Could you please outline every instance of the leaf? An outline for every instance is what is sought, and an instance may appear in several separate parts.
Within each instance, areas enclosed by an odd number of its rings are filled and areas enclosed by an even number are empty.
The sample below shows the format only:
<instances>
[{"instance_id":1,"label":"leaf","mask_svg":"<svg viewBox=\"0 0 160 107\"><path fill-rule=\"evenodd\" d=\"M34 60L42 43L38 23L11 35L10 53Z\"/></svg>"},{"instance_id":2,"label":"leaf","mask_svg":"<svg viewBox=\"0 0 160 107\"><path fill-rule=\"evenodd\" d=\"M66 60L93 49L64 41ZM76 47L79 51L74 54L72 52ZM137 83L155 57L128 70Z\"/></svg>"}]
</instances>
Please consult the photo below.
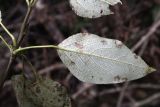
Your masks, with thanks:
<instances>
[{"instance_id":1,"label":"leaf","mask_svg":"<svg viewBox=\"0 0 160 107\"><path fill-rule=\"evenodd\" d=\"M61 49L57 51L59 55L64 64L68 67L72 74L80 80L86 82L100 84L120 83L123 82L133 80L140 78L154 71L154 69L150 68L141 58L130 51L122 42L118 40L110 39L103 38L93 34L83 33L79 33L68 38L58 45Z\"/></svg>"},{"instance_id":2,"label":"leaf","mask_svg":"<svg viewBox=\"0 0 160 107\"><path fill-rule=\"evenodd\" d=\"M14 76L12 79L12 83L16 96L19 107L36 107L34 103L33 105L33 102L29 101L29 100L26 96L25 92L24 91L24 82L25 80L23 76L21 75L16 75L18 76Z\"/></svg>"},{"instance_id":3,"label":"leaf","mask_svg":"<svg viewBox=\"0 0 160 107\"><path fill-rule=\"evenodd\" d=\"M109 10L109 5L114 5L118 3L122 3L121 2L120 0L70 0L70 3L72 8L75 12L78 15L82 17L93 18L102 17L100 16L112 14L114 12L111 12L110 8Z\"/></svg>"},{"instance_id":4,"label":"leaf","mask_svg":"<svg viewBox=\"0 0 160 107\"><path fill-rule=\"evenodd\" d=\"M22 75L18 75L18 76L13 77L12 81L13 83L14 91L15 91L19 106L22 107L71 107L71 103L66 90L65 87L64 87L57 82L55 82L49 79L45 79L39 76L40 78L41 79L35 82L34 82L30 80L25 79Z\"/></svg>"}]
</instances>

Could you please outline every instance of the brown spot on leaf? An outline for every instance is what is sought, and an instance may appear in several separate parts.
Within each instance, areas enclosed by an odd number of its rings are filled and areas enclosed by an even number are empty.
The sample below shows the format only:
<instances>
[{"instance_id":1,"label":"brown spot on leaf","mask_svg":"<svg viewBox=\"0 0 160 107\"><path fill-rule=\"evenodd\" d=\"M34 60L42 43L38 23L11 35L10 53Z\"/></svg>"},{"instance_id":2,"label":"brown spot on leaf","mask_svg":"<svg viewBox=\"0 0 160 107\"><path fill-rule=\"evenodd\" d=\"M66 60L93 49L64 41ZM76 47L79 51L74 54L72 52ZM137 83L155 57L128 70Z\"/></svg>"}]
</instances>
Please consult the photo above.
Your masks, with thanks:
<instances>
[{"instance_id":1,"label":"brown spot on leaf","mask_svg":"<svg viewBox=\"0 0 160 107\"><path fill-rule=\"evenodd\" d=\"M88 31L87 33L86 31L82 33L82 36L90 35L88 33Z\"/></svg>"},{"instance_id":2,"label":"brown spot on leaf","mask_svg":"<svg viewBox=\"0 0 160 107\"><path fill-rule=\"evenodd\" d=\"M120 41L117 40L115 41L116 47L121 48L123 45L124 44Z\"/></svg>"},{"instance_id":3,"label":"brown spot on leaf","mask_svg":"<svg viewBox=\"0 0 160 107\"><path fill-rule=\"evenodd\" d=\"M134 58L137 59L138 59L138 57L135 53L134 55Z\"/></svg>"},{"instance_id":4,"label":"brown spot on leaf","mask_svg":"<svg viewBox=\"0 0 160 107\"><path fill-rule=\"evenodd\" d=\"M101 10L100 12L102 15L103 11L103 10Z\"/></svg>"},{"instance_id":5,"label":"brown spot on leaf","mask_svg":"<svg viewBox=\"0 0 160 107\"><path fill-rule=\"evenodd\" d=\"M101 40L101 42L103 45L107 45L107 41L105 40Z\"/></svg>"},{"instance_id":6,"label":"brown spot on leaf","mask_svg":"<svg viewBox=\"0 0 160 107\"><path fill-rule=\"evenodd\" d=\"M83 45L77 42L75 42L75 46L80 49L83 49L85 47Z\"/></svg>"},{"instance_id":7,"label":"brown spot on leaf","mask_svg":"<svg viewBox=\"0 0 160 107\"><path fill-rule=\"evenodd\" d=\"M119 81L121 79L119 75L115 76L114 79L115 81Z\"/></svg>"},{"instance_id":8,"label":"brown spot on leaf","mask_svg":"<svg viewBox=\"0 0 160 107\"><path fill-rule=\"evenodd\" d=\"M70 62L70 66L75 65L75 62L71 61Z\"/></svg>"},{"instance_id":9,"label":"brown spot on leaf","mask_svg":"<svg viewBox=\"0 0 160 107\"><path fill-rule=\"evenodd\" d=\"M121 79L122 78L118 75L114 77L115 82L116 81L120 81Z\"/></svg>"}]
</instances>

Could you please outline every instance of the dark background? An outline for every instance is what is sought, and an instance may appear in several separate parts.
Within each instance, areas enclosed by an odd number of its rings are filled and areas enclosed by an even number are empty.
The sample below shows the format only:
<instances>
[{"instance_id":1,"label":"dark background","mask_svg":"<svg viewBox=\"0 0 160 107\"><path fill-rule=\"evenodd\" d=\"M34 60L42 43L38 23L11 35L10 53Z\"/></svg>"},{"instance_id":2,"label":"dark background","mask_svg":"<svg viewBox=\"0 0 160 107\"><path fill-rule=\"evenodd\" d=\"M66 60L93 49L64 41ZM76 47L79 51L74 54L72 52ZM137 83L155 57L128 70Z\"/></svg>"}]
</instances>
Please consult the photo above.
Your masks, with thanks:
<instances>
[{"instance_id":1,"label":"dark background","mask_svg":"<svg viewBox=\"0 0 160 107\"><path fill-rule=\"evenodd\" d=\"M160 28L158 27L155 28L155 25L160 26L158 22L160 19L160 0L122 0L123 5L118 4L111 8L115 14L95 19L88 19L79 17L72 11L70 6L68 0L40 0L41 4L36 6L33 10L30 20L30 25L28 35L23 42L23 46L35 45L39 45L54 44L56 45L66 38L76 33L82 32L86 32L93 33L106 38L118 39L124 42L129 48L133 48L139 41L149 33L150 37L144 41L142 45L135 52L140 55L149 65L157 69L157 71L143 78L130 82L128 86L125 91L123 101L121 107L160 107L160 39ZM37 50L33 50L26 52L27 57L29 58L39 73L45 76L51 77L54 80L58 81L67 87L69 94L72 99L73 107L116 107L120 94L124 88L123 89L123 84L107 85L99 85L89 84L81 82L71 75L67 68L63 65L58 56L56 50L52 49L39 49ZM26 12L27 7L24 0L0 0L0 9L2 12L3 18L3 22L12 33L17 37L19 30ZM12 87L10 79L12 75L19 74L22 70L22 61L18 58L14 63L6 81L3 89L0 95L0 107L18 107L14 93ZM8 52L0 42L0 72L3 72L7 63L9 55ZM7 38L7 34L0 27L0 34L4 37L10 42L9 38ZM25 69L29 71L28 67Z\"/></svg>"}]
</instances>

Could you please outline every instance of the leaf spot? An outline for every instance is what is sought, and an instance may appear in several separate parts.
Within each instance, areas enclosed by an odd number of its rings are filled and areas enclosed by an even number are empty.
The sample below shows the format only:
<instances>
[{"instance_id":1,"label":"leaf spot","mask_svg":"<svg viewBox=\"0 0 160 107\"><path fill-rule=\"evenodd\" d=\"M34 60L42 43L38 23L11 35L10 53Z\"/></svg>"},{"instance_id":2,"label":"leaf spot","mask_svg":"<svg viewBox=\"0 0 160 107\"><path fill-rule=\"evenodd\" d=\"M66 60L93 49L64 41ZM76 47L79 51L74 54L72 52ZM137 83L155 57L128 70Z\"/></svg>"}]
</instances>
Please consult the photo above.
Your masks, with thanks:
<instances>
[{"instance_id":1,"label":"leaf spot","mask_svg":"<svg viewBox=\"0 0 160 107\"><path fill-rule=\"evenodd\" d=\"M101 42L103 45L107 45L107 41L105 40L101 40Z\"/></svg>"},{"instance_id":2,"label":"leaf spot","mask_svg":"<svg viewBox=\"0 0 160 107\"><path fill-rule=\"evenodd\" d=\"M134 58L137 59L138 59L138 57L135 53L134 55Z\"/></svg>"},{"instance_id":3,"label":"leaf spot","mask_svg":"<svg viewBox=\"0 0 160 107\"><path fill-rule=\"evenodd\" d=\"M75 65L75 62L71 61L70 60L70 65Z\"/></svg>"},{"instance_id":4,"label":"leaf spot","mask_svg":"<svg viewBox=\"0 0 160 107\"><path fill-rule=\"evenodd\" d=\"M115 82L116 81L120 81L121 79L122 78L118 75L114 77Z\"/></svg>"},{"instance_id":5,"label":"leaf spot","mask_svg":"<svg viewBox=\"0 0 160 107\"><path fill-rule=\"evenodd\" d=\"M121 41L115 40L116 47L120 48L124 45L123 44Z\"/></svg>"},{"instance_id":6,"label":"leaf spot","mask_svg":"<svg viewBox=\"0 0 160 107\"><path fill-rule=\"evenodd\" d=\"M103 10L101 10L100 12L102 15L103 11Z\"/></svg>"},{"instance_id":7,"label":"leaf spot","mask_svg":"<svg viewBox=\"0 0 160 107\"><path fill-rule=\"evenodd\" d=\"M83 32L82 35L83 36L89 35L89 33L85 32Z\"/></svg>"},{"instance_id":8,"label":"leaf spot","mask_svg":"<svg viewBox=\"0 0 160 107\"><path fill-rule=\"evenodd\" d=\"M82 44L75 42L75 46L80 49L83 49L84 47Z\"/></svg>"}]
</instances>

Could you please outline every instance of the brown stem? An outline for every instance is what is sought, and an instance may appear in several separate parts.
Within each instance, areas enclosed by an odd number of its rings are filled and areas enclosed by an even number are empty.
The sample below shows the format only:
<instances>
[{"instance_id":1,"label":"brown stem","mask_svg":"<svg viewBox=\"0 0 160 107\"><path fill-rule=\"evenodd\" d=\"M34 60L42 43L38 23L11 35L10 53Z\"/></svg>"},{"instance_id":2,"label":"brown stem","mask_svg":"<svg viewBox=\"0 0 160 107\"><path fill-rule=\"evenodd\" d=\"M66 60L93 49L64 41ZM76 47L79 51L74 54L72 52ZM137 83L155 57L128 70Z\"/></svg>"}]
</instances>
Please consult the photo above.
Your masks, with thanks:
<instances>
[{"instance_id":1,"label":"brown stem","mask_svg":"<svg viewBox=\"0 0 160 107\"><path fill-rule=\"evenodd\" d=\"M2 77L1 79L0 77L0 92L3 87L4 82L6 78L11 67L12 63L14 59L14 57L15 56L11 55L9 61L7 68L4 73Z\"/></svg>"},{"instance_id":2,"label":"brown stem","mask_svg":"<svg viewBox=\"0 0 160 107\"><path fill-rule=\"evenodd\" d=\"M22 42L26 34L27 29L29 24L29 18L32 11L32 9L34 6L37 0L34 0L28 7L27 12L21 27L19 35L18 35L16 47L14 47L14 49L18 49ZM0 78L0 92L3 87L3 85L7 75L8 75L8 73L14 60L15 58L16 60L16 56L12 55L14 54L12 52L11 55L6 71L5 70L4 74L2 78Z\"/></svg>"},{"instance_id":3,"label":"brown stem","mask_svg":"<svg viewBox=\"0 0 160 107\"><path fill-rule=\"evenodd\" d=\"M30 2L30 4L28 6L27 12L21 27L20 32L18 36L17 44L16 49L19 48L19 47L21 44L23 40L26 35L26 32L28 28L29 24L29 18L33 8L37 1L38 0L32 0L32 2Z\"/></svg>"},{"instance_id":4,"label":"brown stem","mask_svg":"<svg viewBox=\"0 0 160 107\"><path fill-rule=\"evenodd\" d=\"M16 48L18 48L21 44L23 40L26 35L26 32L25 32L28 27L28 23L29 19L32 9L32 7L28 7L28 9L25 17L21 27L20 32L18 36L17 44Z\"/></svg>"}]
</instances>

